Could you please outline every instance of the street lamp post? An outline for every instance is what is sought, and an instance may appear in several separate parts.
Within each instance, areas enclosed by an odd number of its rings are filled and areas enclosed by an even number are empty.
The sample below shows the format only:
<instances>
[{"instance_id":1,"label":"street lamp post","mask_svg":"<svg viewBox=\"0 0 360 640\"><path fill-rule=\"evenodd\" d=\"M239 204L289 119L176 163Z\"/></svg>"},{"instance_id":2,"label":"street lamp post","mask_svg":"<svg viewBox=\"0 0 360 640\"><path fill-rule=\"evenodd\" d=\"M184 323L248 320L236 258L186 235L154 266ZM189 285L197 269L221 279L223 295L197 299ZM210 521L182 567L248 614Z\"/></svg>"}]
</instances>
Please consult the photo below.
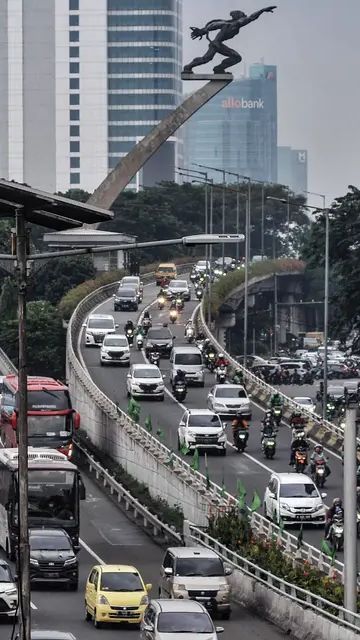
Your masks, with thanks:
<instances>
[{"instance_id":1,"label":"street lamp post","mask_svg":"<svg viewBox=\"0 0 360 640\"><path fill-rule=\"evenodd\" d=\"M227 172L223 169L218 168L204 165L197 163L191 163L198 167L204 169L217 172L222 174L222 229L222 233L225 234L226 222L226 176ZM225 243L222 246L222 253L223 271L225 266Z\"/></svg>"}]
</instances>

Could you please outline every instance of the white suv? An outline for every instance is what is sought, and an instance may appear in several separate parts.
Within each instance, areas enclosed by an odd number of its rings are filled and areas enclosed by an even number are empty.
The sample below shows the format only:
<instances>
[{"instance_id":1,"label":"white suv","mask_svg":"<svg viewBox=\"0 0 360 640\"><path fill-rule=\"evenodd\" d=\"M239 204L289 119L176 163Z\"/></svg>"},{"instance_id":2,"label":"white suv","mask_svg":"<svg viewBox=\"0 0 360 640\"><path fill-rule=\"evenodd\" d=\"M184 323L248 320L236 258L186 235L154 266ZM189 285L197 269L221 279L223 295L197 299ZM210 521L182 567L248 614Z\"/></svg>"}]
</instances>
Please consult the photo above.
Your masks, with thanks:
<instances>
[{"instance_id":1,"label":"white suv","mask_svg":"<svg viewBox=\"0 0 360 640\"><path fill-rule=\"evenodd\" d=\"M113 315L99 314L90 314L83 326L85 329L85 346L101 346L103 340L106 335L115 333L115 332L119 325L115 323Z\"/></svg>"},{"instance_id":2,"label":"white suv","mask_svg":"<svg viewBox=\"0 0 360 640\"><path fill-rule=\"evenodd\" d=\"M138 398L139 397L150 397L159 398L162 402L164 399L164 391L165 389L164 380L160 370L156 365L148 364L133 364L127 378L127 393L128 397Z\"/></svg>"},{"instance_id":3,"label":"white suv","mask_svg":"<svg viewBox=\"0 0 360 640\"><path fill-rule=\"evenodd\" d=\"M130 362L130 351L128 339L124 334L108 334L104 339L101 346L100 357L100 364L102 365L113 364L128 365Z\"/></svg>"},{"instance_id":4,"label":"white suv","mask_svg":"<svg viewBox=\"0 0 360 640\"><path fill-rule=\"evenodd\" d=\"M324 526L326 511L322 498L326 497L326 493L320 494L316 486L313 482L307 475L299 473L273 473L264 494L264 515L278 524L282 520L284 524L293 524L309 523Z\"/></svg>"},{"instance_id":5,"label":"white suv","mask_svg":"<svg viewBox=\"0 0 360 640\"><path fill-rule=\"evenodd\" d=\"M183 415L179 424L178 431L178 447L180 451L185 446L189 452L195 448L202 449L215 449L225 456L226 455L227 437L224 427L218 415L212 411L191 409L186 411Z\"/></svg>"},{"instance_id":6,"label":"white suv","mask_svg":"<svg viewBox=\"0 0 360 640\"><path fill-rule=\"evenodd\" d=\"M18 597L18 589L8 563L4 560L0 558L0 617L5 616L9 618L13 618L17 615Z\"/></svg>"}]
</instances>

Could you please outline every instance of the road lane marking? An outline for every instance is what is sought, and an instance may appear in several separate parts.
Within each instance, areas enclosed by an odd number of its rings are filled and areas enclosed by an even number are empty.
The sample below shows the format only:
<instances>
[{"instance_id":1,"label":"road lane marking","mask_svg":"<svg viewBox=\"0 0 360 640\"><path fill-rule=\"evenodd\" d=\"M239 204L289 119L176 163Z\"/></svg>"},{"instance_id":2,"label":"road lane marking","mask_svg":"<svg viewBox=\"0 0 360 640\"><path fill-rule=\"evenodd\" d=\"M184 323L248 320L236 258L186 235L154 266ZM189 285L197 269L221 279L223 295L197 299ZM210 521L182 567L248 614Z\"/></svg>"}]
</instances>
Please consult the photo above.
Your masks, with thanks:
<instances>
[{"instance_id":1,"label":"road lane marking","mask_svg":"<svg viewBox=\"0 0 360 640\"><path fill-rule=\"evenodd\" d=\"M80 544L100 565L105 565L106 563L96 554L97 553L90 548L85 542L85 541L80 538L79 540Z\"/></svg>"}]
</instances>

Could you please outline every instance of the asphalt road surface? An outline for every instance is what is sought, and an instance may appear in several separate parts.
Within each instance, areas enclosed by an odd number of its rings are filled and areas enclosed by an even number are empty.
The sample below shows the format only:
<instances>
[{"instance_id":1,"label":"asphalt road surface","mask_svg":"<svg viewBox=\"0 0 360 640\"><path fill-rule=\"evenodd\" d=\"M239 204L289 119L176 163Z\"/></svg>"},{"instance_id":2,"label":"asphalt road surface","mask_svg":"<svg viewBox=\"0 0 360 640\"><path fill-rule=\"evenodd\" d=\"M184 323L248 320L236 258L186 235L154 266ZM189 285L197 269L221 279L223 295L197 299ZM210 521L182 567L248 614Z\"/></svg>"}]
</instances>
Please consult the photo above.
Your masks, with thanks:
<instances>
[{"instance_id":1,"label":"asphalt road surface","mask_svg":"<svg viewBox=\"0 0 360 640\"><path fill-rule=\"evenodd\" d=\"M252 421L248 447L244 454L240 454L229 444L226 457L220 457L216 453L208 455L208 465L211 480L221 485L224 479L226 489L235 495L239 477L245 486L250 500L255 489L262 498L272 471L283 472L289 471L291 433L289 428L282 424L278 432L276 454L273 460L264 459L260 445L260 424L263 412L257 405L253 404ZM128 403L126 392L126 368L100 367L99 348L85 348L83 336L81 339L81 352L84 363L97 386L126 411ZM177 428L185 408L175 401L170 394L166 394L164 403L160 403L149 400L141 400L141 412L140 421L143 425L147 416L151 414L154 434L159 428L163 433L164 443L175 451L177 450ZM335 497L343 495L343 469L340 457L328 451L331 474L327 480L324 491L328 494L324 501L329 506ZM207 393L215 381L214 374L207 372L205 388L190 387L184 404L190 408L206 408ZM184 343L184 324L192 314L197 304L195 300L186 303L180 321L171 327L176 339L177 347ZM135 321L139 314L127 312L114 312L112 300L108 300L93 311L101 313L112 313L121 331L128 317ZM324 536L323 528L309 526L304 529L304 541L319 547ZM316 387L310 388L302 386L286 386L283 391L291 397L305 395L315 396ZM151 308L153 324L168 322L168 309L159 311L156 305ZM156 285L147 285L144 289L144 299L142 308L154 300L157 293ZM133 347L131 357L131 363L144 362L144 355ZM161 359L160 369L165 373L167 385L169 386L169 360ZM200 455L200 471L204 472L204 457ZM227 431L230 442L231 432L229 424ZM338 559L343 561L343 555L339 552ZM296 535L298 530L293 527L292 531ZM76 407L76 398L72 399Z\"/></svg>"},{"instance_id":2,"label":"asphalt road surface","mask_svg":"<svg viewBox=\"0 0 360 640\"><path fill-rule=\"evenodd\" d=\"M32 629L71 631L78 640L97 640L101 637L111 640L135 640L139 638L139 630L114 624L97 631L90 622L84 620L84 591L86 580L92 566L102 563L135 565L141 573L145 583L153 583L152 596L156 597L158 593L158 584L159 570L164 550L153 542L150 537L138 527L129 521L127 517L111 499L103 493L91 479L84 477L87 491L87 500L81 504L81 535L82 547L79 553L80 572L78 592L71 592L51 586L37 587L32 590L31 598L32 604ZM254 640L281 640L287 635L242 607L234 605L231 621L218 621L217 625L225 626L225 631L222 635L223 640L232 640L239 636L239 627L246 637L250 637ZM0 622L0 640L11 640L12 625L6 622Z\"/></svg>"}]
</instances>

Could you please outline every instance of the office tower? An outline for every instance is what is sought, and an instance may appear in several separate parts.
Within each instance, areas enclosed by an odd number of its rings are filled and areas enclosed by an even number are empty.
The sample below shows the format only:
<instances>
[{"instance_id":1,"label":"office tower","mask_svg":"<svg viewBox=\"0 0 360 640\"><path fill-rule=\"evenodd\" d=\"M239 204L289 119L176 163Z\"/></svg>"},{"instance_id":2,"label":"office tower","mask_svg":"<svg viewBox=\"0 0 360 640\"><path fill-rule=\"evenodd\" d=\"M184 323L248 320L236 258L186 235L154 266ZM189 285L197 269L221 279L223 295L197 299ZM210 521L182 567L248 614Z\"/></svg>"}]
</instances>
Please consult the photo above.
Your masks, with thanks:
<instances>
[{"instance_id":1,"label":"office tower","mask_svg":"<svg viewBox=\"0 0 360 640\"><path fill-rule=\"evenodd\" d=\"M281 184L288 185L294 193L300 193L306 191L308 187L308 154L306 150L293 149L290 147L280 146L278 149L278 179Z\"/></svg>"}]
</instances>

